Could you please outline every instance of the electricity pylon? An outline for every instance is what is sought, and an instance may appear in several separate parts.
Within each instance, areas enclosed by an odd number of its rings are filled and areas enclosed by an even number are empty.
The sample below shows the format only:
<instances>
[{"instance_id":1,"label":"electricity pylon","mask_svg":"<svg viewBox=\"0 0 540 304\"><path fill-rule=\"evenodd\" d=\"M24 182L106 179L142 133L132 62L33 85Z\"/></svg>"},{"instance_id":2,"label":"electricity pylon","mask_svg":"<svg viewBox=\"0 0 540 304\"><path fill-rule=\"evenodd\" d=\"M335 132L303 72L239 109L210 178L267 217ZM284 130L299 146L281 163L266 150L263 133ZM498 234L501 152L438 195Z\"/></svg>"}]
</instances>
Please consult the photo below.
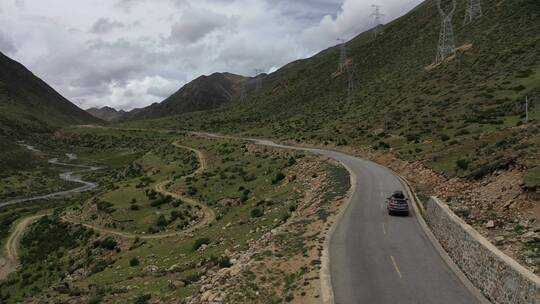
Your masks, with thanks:
<instances>
[{"instance_id":1,"label":"electricity pylon","mask_svg":"<svg viewBox=\"0 0 540 304\"><path fill-rule=\"evenodd\" d=\"M347 62L346 66L348 78L348 100L351 100L354 88L354 65L352 61L348 61L350 62Z\"/></svg>"},{"instance_id":2,"label":"electricity pylon","mask_svg":"<svg viewBox=\"0 0 540 304\"><path fill-rule=\"evenodd\" d=\"M474 19L482 17L483 13L482 14L481 1L479 0L466 0L466 6L464 24L465 25L473 21Z\"/></svg>"},{"instance_id":3,"label":"electricity pylon","mask_svg":"<svg viewBox=\"0 0 540 304\"><path fill-rule=\"evenodd\" d=\"M347 51L346 40L341 38L339 38L336 40L340 42L340 50L339 67L340 71L345 66L347 58Z\"/></svg>"},{"instance_id":4,"label":"electricity pylon","mask_svg":"<svg viewBox=\"0 0 540 304\"><path fill-rule=\"evenodd\" d=\"M438 63L442 62L443 60L455 51L455 43L453 29L452 21L453 15L456 9L456 0L452 0L452 9L447 13L445 13L442 7L441 0L437 0L437 6L439 13L441 17L441 28L439 38L439 40L435 62Z\"/></svg>"},{"instance_id":5,"label":"electricity pylon","mask_svg":"<svg viewBox=\"0 0 540 304\"><path fill-rule=\"evenodd\" d=\"M258 90L262 88L262 79L263 78L259 77L263 72L263 70L261 69L255 69L256 85L256 90Z\"/></svg>"},{"instance_id":6,"label":"electricity pylon","mask_svg":"<svg viewBox=\"0 0 540 304\"><path fill-rule=\"evenodd\" d=\"M341 38L339 38L336 40L340 42L340 54L338 70L339 74L347 73L348 82L347 83L348 99L351 99L352 93L354 89L354 66L351 60L348 59L346 40Z\"/></svg>"},{"instance_id":7,"label":"electricity pylon","mask_svg":"<svg viewBox=\"0 0 540 304\"><path fill-rule=\"evenodd\" d=\"M382 17L385 15L381 13L381 5L371 5L374 10L374 12L370 15L373 19L373 34L374 38L378 36L379 35L381 31L382 21Z\"/></svg>"},{"instance_id":8,"label":"electricity pylon","mask_svg":"<svg viewBox=\"0 0 540 304\"><path fill-rule=\"evenodd\" d=\"M246 85L246 81L242 81L241 85L240 96L240 100L243 101L247 98L247 92Z\"/></svg>"}]
</instances>

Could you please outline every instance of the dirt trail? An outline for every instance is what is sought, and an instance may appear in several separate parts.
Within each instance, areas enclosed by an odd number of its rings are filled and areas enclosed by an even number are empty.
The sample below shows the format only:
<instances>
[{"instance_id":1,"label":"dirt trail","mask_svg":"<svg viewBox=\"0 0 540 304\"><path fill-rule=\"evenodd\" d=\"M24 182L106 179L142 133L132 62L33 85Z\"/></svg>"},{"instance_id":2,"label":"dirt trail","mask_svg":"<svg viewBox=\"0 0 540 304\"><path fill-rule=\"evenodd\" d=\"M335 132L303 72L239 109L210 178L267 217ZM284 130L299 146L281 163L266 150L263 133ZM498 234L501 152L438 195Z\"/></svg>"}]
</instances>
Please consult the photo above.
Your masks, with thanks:
<instances>
[{"instance_id":1,"label":"dirt trail","mask_svg":"<svg viewBox=\"0 0 540 304\"><path fill-rule=\"evenodd\" d=\"M145 235L136 234L105 228L75 220L66 216L61 218L69 223L80 224L86 227L102 233L110 234L122 237L122 238L133 239L137 238L142 239L158 239L181 236L189 234L198 229L207 226L215 220L215 214L213 210L205 205L191 198L166 190L166 188L173 180L166 180L156 185L154 189L161 194L170 196L183 201L195 207L200 208L204 214L203 219L196 224L185 230L177 232L165 233L161 234ZM196 154L199 162L199 167L192 173L183 177L183 180L202 173L207 169L207 160L203 152L199 150L179 144L177 141L171 144L179 148L190 150Z\"/></svg>"},{"instance_id":2,"label":"dirt trail","mask_svg":"<svg viewBox=\"0 0 540 304\"><path fill-rule=\"evenodd\" d=\"M19 222L11 233L6 243L5 248L5 256L0 258L0 281L4 280L8 275L16 270L18 261L19 255L18 249L20 241L27 227L36 220L41 217L45 216L45 213L40 215L36 215L24 218Z\"/></svg>"}]
</instances>

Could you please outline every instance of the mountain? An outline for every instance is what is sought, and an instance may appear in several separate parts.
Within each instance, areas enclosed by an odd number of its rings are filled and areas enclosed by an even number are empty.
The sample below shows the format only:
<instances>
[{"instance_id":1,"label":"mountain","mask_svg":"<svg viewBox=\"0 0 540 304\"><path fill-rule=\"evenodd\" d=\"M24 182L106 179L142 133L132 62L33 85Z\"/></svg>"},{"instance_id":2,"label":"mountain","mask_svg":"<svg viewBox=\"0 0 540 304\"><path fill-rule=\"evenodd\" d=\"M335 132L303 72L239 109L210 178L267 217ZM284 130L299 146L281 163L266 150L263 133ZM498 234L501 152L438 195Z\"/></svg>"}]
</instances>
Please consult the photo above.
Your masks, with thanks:
<instances>
[{"instance_id":1,"label":"mountain","mask_svg":"<svg viewBox=\"0 0 540 304\"><path fill-rule=\"evenodd\" d=\"M91 115L104 121L111 122L117 122L121 120L123 116L127 114L128 112L121 110L119 111L113 108L106 106L105 107L99 108L92 108L85 110Z\"/></svg>"},{"instance_id":2,"label":"mountain","mask_svg":"<svg viewBox=\"0 0 540 304\"><path fill-rule=\"evenodd\" d=\"M275 138L306 143L363 147L388 151L405 160L416 161L445 174L479 178L495 170L517 164L525 168L538 167L540 139L538 135L540 114L540 3L536 0L517 0L513 1L483 0L483 16L464 26L465 5L460 1L453 22L457 52L440 63L434 64L441 23L435 1L430 0L423 3L402 17L382 27L380 34L376 36L370 31L363 33L346 43L352 70L352 91L348 97L348 74L338 68L340 46L328 49L310 58L289 64L265 78L261 89L252 91L243 101L237 99L216 110L184 114L150 121L132 122L131 126L201 130ZM525 122L525 99L528 95L530 120Z\"/></svg>"},{"instance_id":3,"label":"mountain","mask_svg":"<svg viewBox=\"0 0 540 304\"><path fill-rule=\"evenodd\" d=\"M178 114L215 109L224 105L239 97L244 83L247 83L248 89L253 86L253 80L242 76L229 73L215 73L209 76L202 76L189 83L161 103L157 103L142 109L138 109L123 116L122 120L136 120L163 117Z\"/></svg>"},{"instance_id":4,"label":"mountain","mask_svg":"<svg viewBox=\"0 0 540 304\"><path fill-rule=\"evenodd\" d=\"M0 136L9 136L19 137L22 135L37 132L47 132L66 125L75 124L96 123L101 121L76 106L70 102L43 81L33 74L21 64L0 53Z\"/></svg>"}]
</instances>

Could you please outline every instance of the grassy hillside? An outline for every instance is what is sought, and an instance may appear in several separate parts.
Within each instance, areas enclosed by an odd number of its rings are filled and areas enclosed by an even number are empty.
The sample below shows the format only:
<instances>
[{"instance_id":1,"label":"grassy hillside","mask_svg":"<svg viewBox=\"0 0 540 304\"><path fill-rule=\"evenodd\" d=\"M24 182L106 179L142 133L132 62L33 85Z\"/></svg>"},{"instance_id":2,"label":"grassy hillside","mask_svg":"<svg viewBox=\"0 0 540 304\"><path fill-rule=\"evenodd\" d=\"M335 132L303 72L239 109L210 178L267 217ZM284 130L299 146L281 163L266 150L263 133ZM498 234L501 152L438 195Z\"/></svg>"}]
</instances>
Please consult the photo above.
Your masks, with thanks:
<instances>
[{"instance_id":1,"label":"grassy hillside","mask_svg":"<svg viewBox=\"0 0 540 304\"><path fill-rule=\"evenodd\" d=\"M173 114L177 114L216 109L240 96L243 82L246 82L250 79L238 75L227 73L215 73L209 76L202 76L187 84L171 96L162 102L154 104L143 109L137 109L132 112L124 114L120 120L132 120L154 118L169 116Z\"/></svg>"},{"instance_id":2,"label":"grassy hillside","mask_svg":"<svg viewBox=\"0 0 540 304\"><path fill-rule=\"evenodd\" d=\"M513 1L483 0L484 17L462 27L465 5L459 4L454 23L457 50L456 54L440 65L433 66L440 25L435 0L425 2L403 17L385 26L382 34L375 39L370 33L361 34L347 44L354 67L354 91L351 98L347 99L347 76L336 74L340 48L331 48L311 58L295 62L270 75L264 82L263 89L251 93L246 101L238 102L224 109L190 114L153 121L132 123L137 126L194 129L245 134L332 145L370 146L376 149L390 149L402 158L420 161L445 174L478 178L495 169L518 163L530 168L538 167L540 137L538 133L540 114L537 105L540 101L540 37L540 3L535 0L519 0ZM531 97L531 119L526 125L524 119L524 96Z\"/></svg>"},{"instance_id":3,"label":"grassy hillside","mask_svg":"<svg viewBox=\"0 0 540 304\"><path fill-rule=\"evenodd\" d=\"M71 124L92 123L100 121L87 113L70 102L20 64L17 62L0 53L0 136L17 137L27 134L39 132L47 132L59 127Z\"/></svg>"}]
</instances>

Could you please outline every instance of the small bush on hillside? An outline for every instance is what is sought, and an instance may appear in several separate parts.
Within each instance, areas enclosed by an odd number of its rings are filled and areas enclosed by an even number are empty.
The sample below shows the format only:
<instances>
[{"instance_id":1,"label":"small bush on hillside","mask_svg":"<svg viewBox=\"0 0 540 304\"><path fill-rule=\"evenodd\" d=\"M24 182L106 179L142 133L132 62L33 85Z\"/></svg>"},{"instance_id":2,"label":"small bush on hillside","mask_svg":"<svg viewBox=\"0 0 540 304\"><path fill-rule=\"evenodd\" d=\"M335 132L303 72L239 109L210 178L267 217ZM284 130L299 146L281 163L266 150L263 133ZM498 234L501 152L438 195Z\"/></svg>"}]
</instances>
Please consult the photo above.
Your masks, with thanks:
<instances>
[{"instance_id":1,"label":"small bush on hillside","mask_svg":"<svg viewBox=\"0 0 540 304\"><path fill-rule=\"evenodd\" d=\"M136 211L140 210L140 206L135 204L134 204L130 206L130 210L135 211Z\"/></svg>"},{"instance_id":2,"label":"small bush on hillside","mask_svg":"<svg viewBox=\"0 0 540 304\"><path fill-rule=\"evenodd\" d=\"M219 267L222 268L228 268L232 266L232 264L229 257L221 257L218 262Z\"/></svg>"},{"instance_id":3,"label":"small bush on hillside","mask_svg":"<svg viewBox=\"0 0 540 304\"><path fill-rule=\"evenodd\" d=\"M284 173L280 172L278 172L272 181L272 184L276 184L282 181L286 177Z\"/></svg>"},{"instance_id":4,"label":"small bush on hillside","mask_svg":"<svg viewBox=\"0 0 540 304\"><path fill-rule=\"evenodd\" d=\"M188 194L193 196L193 195L197 194L198 190L198 189L192 186L190 186L188 190Z\"/></svg>"},{"instance_id":5,"label":"small bush on hillside","mask_svg":"<svg viewBox=\"0 0 540 304\"><path fill-rule=\"evenodd\" d=\"M469 166L470 161L464 159L460 159L456 161L456 165L458 169L463 170L467 170Z\"/></svg>"},{"instance_id":6,"label":"small bush on hillside","mask_svg":"<svg viewBox=\"0 0 540 304\"><path fill-rule=\"evenodd\" d=\"M463 129L459 131L454 135L458 136L469 135L470 133L471 132L466 129Z\"/></svg>"},{"instance_id":7,"label":"small bush on hillside","mask_svg":"<svg viewBox=\"0 0 540 304\"><path fill-rule=\"evenodd\" d=\"M163 214L159 216L156 222L156 225L159 227L166 227L168 224L168 222L164 215Z\"/></svg>"},{"instance_id":8,"label":"small bush on hillside","mask_svg":"<svg viewBox=\"0 0 540 304\"><path fill-rule=\"evenodd\" d=\"M210 243L210 239L205 237L206 238L200 238L196 240L192 247L193 251L197 251L201 246L205 245L209 245Z\"/></svg>"},{"instance_id":9,"label":"small bush on hillside","mask_svg":"<svg viewBox=\"0 0 540 304\"><path fill-rule=\"evenodd\" d=\"M151 299L151 295L149 294L143 294L145 295L140 295L136 298L134 303L137 304L147 304L150 299Z\"/></svg>"},{"instance_id":10,"label":"small bush on hillside","mask_svg":"<svg viewBox=\"0 0 540 304\"><path fill-rule=\"evenodd\" d=\"M251 211L251 216L254 218L258 218L263 216L264 214L264 213L261 209L257 208L256 208Z\"/></svg>"},{"instance_id":11,"label":"small bush on hillside","mask_svg":"<svg viewBox=\"0 0 540 304\"><path fill-rule=\"evenodd\" d=\"M446 134L445 135L444 133L440 135L440 139L444 142L448 141L449 139L450 141L450 137Z\"/></svg>"},{"instance_id":12,"label":"small bush on hillside","mask_svg":"<svg viewBox=\"0 0 540 304\"><path fill-rule=\"evenodd\" d=\"M134 267L139 265L140 263L140 262L137 257L133 257L130 261L129 263L131 267Z\"/></svg>"},{"instance_id":13,"label":"small bush on hillside","mask_svg":"<svg viewBox=\"0 0 540 304\"><path fill-rule=\"evenodd\" d=\"M112 237L108 237L100 242L99 246L104 249L110 250L114 250L116 248L117 244L117 243Z\"/></svg>"},{"instance_id":14,"label":"small bush on hillside","mask_svg":"<svg viewBox=\"0 0 540 304\"><path fill-rule=\"evenodd\" d=\"M113 204L109 202L104 201L100 201L97 203L97 207L98 211L107 213L111 213L115 211L115 210L116 209L112 208Z\"/></svg>"},{"instance_id":15,"label":"small bush on hillside","mask_svg":"<svg viewBox=\"0 0 540 304\"><path fill-rule=\"evenodd\" d=\"M380 148L385 149L389 149L390 147L391 146L387 143L383 141L380 141L378 145L379 145Z\"/></svg>"}]
</instances>

